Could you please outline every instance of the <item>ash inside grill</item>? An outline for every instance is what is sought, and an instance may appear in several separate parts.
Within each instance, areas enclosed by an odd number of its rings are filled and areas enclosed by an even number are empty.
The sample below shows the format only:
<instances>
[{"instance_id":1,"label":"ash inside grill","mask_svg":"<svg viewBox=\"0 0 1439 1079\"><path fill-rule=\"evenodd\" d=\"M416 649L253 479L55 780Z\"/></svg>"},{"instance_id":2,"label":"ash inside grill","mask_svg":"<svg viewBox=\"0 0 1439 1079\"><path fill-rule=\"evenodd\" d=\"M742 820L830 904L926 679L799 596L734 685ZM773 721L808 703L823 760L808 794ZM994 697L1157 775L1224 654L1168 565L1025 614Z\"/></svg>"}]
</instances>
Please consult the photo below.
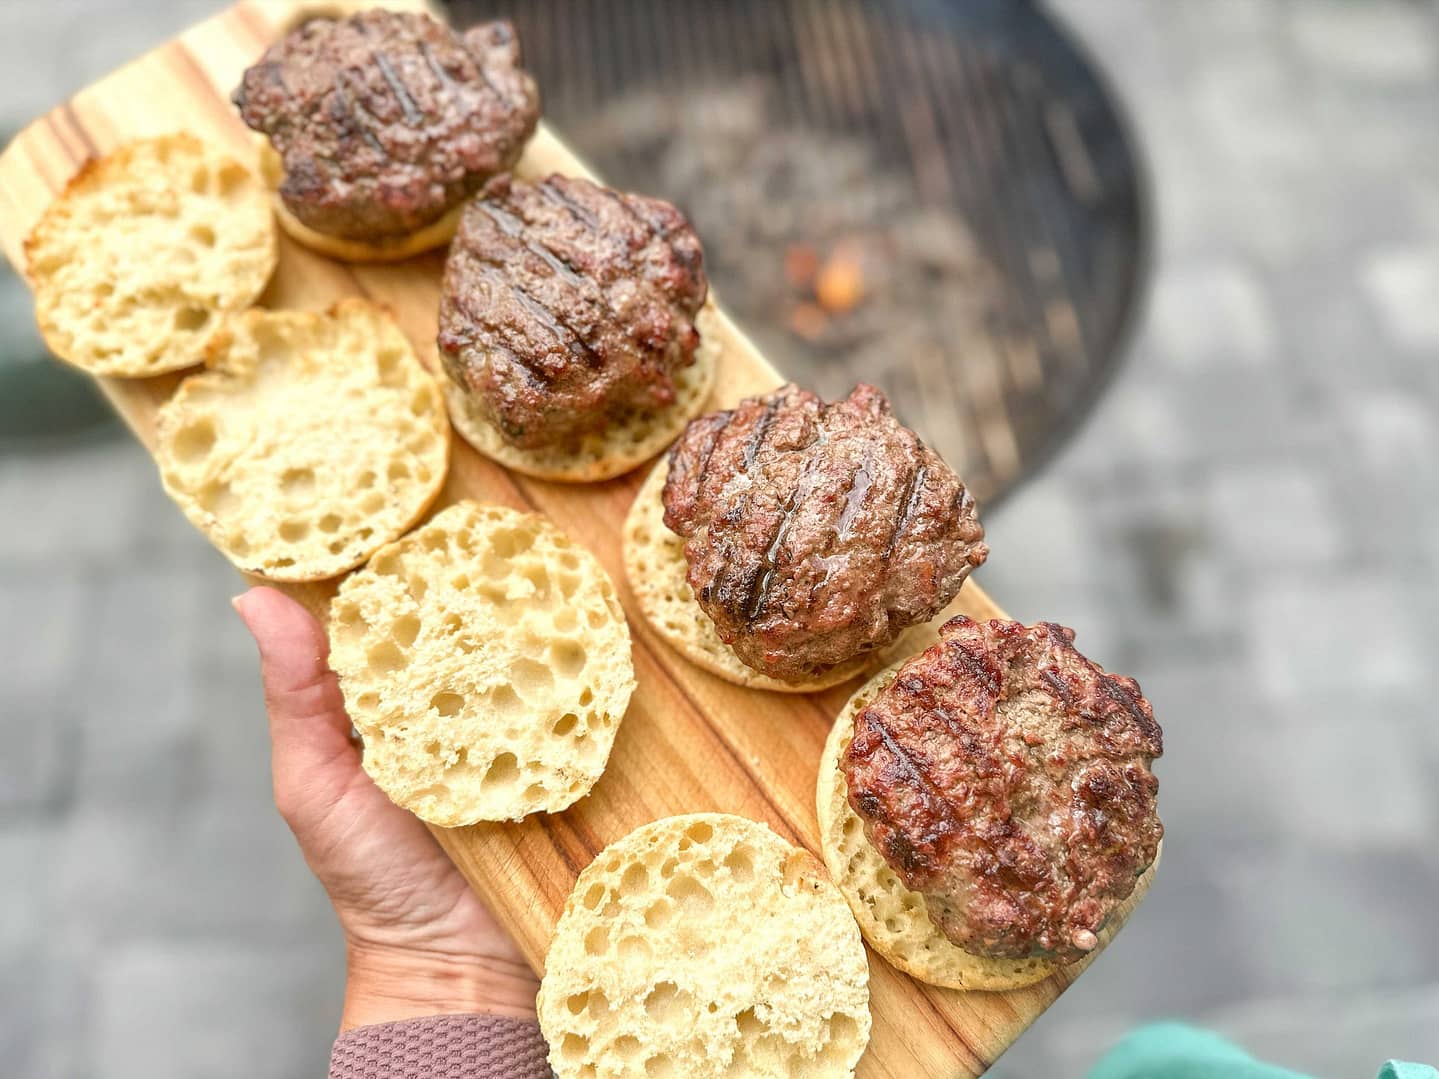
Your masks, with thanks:
<instances>
[{"instance_id":1,"label":"ash inside grill","mask_svg":"<svg viewBox=\"0 0 1439 1079\"><path fill-rule=\"evenodd\" d=\"M789 0L531 0L522 6L483 0L451 4L457 24L507 14L519 26L528 64L540 77L549 118L612 184L673 199L692 217L705 243L716 292L782 371L830 397L842 396L859 379L875 382L892 394L899 415L928 438L987 502L1044 460L1086 411L1116 360L1139 280L1143 223L1132 156L1112 107L1091 71L1039 9L1021 0Z\"/></svg>"}]
</instances>

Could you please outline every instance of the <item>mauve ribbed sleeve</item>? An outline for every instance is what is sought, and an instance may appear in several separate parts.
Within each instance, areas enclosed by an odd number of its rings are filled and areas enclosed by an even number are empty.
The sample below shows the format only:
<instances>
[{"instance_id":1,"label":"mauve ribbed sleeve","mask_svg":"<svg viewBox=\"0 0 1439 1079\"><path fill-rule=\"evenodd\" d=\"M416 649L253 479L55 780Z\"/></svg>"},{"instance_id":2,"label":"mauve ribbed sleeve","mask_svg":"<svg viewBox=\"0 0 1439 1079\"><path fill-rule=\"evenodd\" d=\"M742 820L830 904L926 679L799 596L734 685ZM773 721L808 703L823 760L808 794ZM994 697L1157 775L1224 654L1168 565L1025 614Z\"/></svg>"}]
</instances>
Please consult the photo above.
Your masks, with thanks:
<instances>
[{"instance_id":1,"label":"mauve ribbed sleeve","mask_svg":"<svg viewBox=\"0 0 1439 1079\"><path fill-rule=\"evenodd\" d=\"M536 1022L499 1016L455 1014L432 1016L356 1028L339 1035L332 1052L328 1079L551 1079L546 1046Z\"/></svg>"}]
</instances>

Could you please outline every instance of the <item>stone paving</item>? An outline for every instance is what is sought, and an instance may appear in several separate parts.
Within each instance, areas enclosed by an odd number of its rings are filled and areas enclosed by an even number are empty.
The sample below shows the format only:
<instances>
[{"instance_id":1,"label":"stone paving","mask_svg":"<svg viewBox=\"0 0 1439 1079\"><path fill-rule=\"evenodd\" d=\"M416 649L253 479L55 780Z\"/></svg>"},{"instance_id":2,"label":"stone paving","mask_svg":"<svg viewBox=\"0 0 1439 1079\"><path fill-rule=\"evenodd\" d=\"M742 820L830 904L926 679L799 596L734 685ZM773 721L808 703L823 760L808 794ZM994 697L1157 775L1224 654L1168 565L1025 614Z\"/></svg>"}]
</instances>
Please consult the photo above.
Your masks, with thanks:
<instances>
[{"instance_id":1,"label":"stone paving","mask_svg":"<svg viewBox=\"0 0 1439 1079\"><path fill-rule=\"evenodd\" d=\"M1140 678L1167 730L1161 801L1170 836L1154 890L1115 945L994 1069L996 1076L1077 1076L1130 1024L1173 1014L1216 1025L1272 1059L1326 1078L1366 1076L1388 1054L1439 1061L1439 785L1439 729L1426 693L1434 671L1429 631L1439 618L1439 282L1439 5L1398 0L1057 0L1055 5L1104 62L1131 109L1153 172L1162 235L1149 313L1128 365L1081 434L1051 466L987 518L996 556L980 579L1017 617L1064 620L1096 659ZM339 1005L343 953L325 902L269 804L266 743L251 646L225 603L239 582L168 504L146 457L114 429L82 441L0 459L0 861L0 1070L19 1078L305 1076L321 1074ZM0 129L8 129L215 4L53 0L0 6L0 69L9 72ZM0 326L0 365L35 354L27 325Z\"/></svg>"}]
</instances>

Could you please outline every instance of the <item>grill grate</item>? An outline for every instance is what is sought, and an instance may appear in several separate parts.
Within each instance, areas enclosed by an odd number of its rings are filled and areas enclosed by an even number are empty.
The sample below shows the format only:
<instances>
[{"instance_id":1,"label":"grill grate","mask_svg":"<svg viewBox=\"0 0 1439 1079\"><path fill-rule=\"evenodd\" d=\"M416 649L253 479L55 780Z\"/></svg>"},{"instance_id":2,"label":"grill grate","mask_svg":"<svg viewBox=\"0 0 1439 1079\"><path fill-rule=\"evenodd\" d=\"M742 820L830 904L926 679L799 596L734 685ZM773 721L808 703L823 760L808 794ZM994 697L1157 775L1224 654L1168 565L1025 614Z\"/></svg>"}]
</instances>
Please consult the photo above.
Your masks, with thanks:
<instances>
[{"instance_id":1,"label":"grill grate","mask_svg":"<svg viewBox=\"0 0 1439 1079\"><path fill-rule=\"evenodd\" d=\"M783 371L829 396L844 394L858 378L876 382L894 397L897 411L953 462L980 499L992 500L1051 453L1088 409L1114 366L1135 302L1145 249L1145 222L1133 155L1114 108L1082 57L1036 5L1018 0L624 0L458 0L450 5L458 25L503 15L514 19L545 96L546 113L577 149L615 185L668 197L687 210L702 235L716 292Z\"/></svg>"}]
</instances>

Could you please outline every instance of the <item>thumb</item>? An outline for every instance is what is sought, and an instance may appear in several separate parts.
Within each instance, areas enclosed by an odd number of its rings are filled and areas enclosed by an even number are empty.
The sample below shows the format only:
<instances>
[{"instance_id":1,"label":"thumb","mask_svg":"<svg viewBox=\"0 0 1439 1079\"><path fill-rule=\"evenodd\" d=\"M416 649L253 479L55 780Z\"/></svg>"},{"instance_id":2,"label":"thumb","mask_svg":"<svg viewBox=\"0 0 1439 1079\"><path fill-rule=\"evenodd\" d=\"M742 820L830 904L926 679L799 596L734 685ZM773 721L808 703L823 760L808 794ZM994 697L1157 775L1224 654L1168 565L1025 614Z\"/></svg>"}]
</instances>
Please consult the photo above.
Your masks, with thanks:
<instances>
[{"instance_id":1,"label":"thumb","mask_svg":"<svg viewBox=\"0 0 1439 1079\"><path fill-rule=\"evenodd\" d=\"M257 587L234 599L233 606L257 643L272 745L272 767L275 798L282 815L295 828L297 815L318 802L327 808L337 801L353 778L359 762L359 751L350 741L351 724L336 677L327 665L328 639L318 622L302 605L273 588Z\"/></svg>"}]
</instances>

